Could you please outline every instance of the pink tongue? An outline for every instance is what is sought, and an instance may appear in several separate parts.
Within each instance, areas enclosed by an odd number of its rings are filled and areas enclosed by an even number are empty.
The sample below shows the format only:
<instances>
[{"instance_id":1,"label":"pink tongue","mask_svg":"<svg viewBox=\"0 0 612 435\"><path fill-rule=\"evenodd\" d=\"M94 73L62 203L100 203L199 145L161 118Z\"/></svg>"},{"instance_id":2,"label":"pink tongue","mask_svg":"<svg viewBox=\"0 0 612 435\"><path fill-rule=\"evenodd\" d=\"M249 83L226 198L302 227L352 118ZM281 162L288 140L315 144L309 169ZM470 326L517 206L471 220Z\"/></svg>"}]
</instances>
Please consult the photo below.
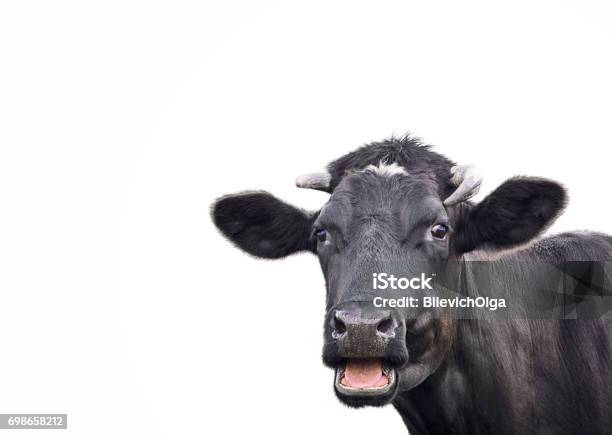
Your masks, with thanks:
<instances>
[{"instance_id":1,"label":"pink tongue","mask_svg":"<svg viewBox=\"0 0 612 435\"><path fill-rule=\"evenodd\" d=\"M380 359L349 359L346 364L344 375L343 379L341 381L343 384L353 388L368 388L384 386L388 383L387 377L383 374L382 367L382 363Z\"/></svg>"}]
</instances>

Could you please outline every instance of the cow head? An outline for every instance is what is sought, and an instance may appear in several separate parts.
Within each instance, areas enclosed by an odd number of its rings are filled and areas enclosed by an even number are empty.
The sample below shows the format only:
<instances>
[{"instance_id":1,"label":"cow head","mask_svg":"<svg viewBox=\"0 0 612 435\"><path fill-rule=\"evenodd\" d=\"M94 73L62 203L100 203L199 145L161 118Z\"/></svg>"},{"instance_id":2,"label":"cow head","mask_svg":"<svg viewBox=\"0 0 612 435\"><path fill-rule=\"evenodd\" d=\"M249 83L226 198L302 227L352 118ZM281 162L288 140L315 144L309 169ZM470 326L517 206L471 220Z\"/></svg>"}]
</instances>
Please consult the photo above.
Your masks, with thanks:
<instances>
[{"instance_id":1,"label":"cow head","mask_svg":"<svg viewBox=\"0 0 612 435\"><path fill-rule=\"evenodd\" d=\"M475 249L500 250L524 243L535 237L558 215L565 202L565 190L556 182L532 178L514 178L506 181L476 206L466 200L478 190L480 178L473 168L454 166L441 156L428 151L427 157L440 157L424 166L412 166L399 158L374 161L380 155L370 154L346 167L346 159L331 164L329 171L297 178L298 186L327 191L332 195L319 212L307 212L287 204L264 192L249 192L223 197L214 204L212 212L214 222L227 238L243 250L258 257L279 258L300 251L309 251L317 255L326 281L327 297L324 331L323 362L335 369L334 388L341 401L352 406L383 405L392 401L398 392L409 390L422 382L440 366L452 348L456 321L421 310L417 312L377 307L373 304L372 272L395 272L402 276L416 276L431 273L448 261Z\"/></svg>"}]
</instances>

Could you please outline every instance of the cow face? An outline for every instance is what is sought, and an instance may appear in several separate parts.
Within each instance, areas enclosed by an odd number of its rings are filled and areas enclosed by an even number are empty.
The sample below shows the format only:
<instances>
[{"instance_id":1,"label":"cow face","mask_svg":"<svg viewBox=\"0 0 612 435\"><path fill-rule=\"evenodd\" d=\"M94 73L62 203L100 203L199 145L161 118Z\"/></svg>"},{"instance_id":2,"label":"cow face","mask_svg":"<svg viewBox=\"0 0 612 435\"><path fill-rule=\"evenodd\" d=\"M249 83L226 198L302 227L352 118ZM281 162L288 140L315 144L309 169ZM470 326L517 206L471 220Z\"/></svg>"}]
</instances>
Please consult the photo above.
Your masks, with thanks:
<instances>
[{"instance_id":1,"label":"cow face","mask_svg":"<svg viewBox=\"0 0 612 435\"><path fill-rule=\"evenodd\" d=\"M323 361L335 370L334 388L338 397L350 406L381 405L390 402L399 389L408 389L419 383L440 364L452 341L452 324L426 313L406 308L398 309L376 306L374 298L382 294L373 287L373 273L382 273L402 277L431 276L444 264L451 254L452 219L444 205L437 184L427 176L410 174L400 168L372 167L346 176L337 187L313 224L316 251L326 280L327 304ZM408 296L418 290L409 290L401 293Z\"/></svg>"},{"instance_id":2,"label":"cow face","mask_svg":"<svg viewBox=\"0 0 612 435\"><path fill-rule=\"evenodd\" d=\"M396 394L419 385L440 366L452 348L455 328L454 320L427 311L401 310L374 306L373 299L377 294L372 285L372 273L383 272L405 277L430 276L446 264L450 258L460 258L463 253L480 248L498 250L524 243L536 236L555 218L564 205L565 193L561 186L548 180L525 178L509 179L479 204L449 201L435 177L423 172L412 174L397 165L366 168L348 173L334 189L327 204L317 213L308 213L293 207L261 191L224 197L213 206L213 219L218 228L241 249L259 257L278 258L303 250L311 251L318 256L325 278L327 290L323 358L325 364L335 369L334 388L339 399L352 406L383 405L392 401Z\"/></svg>"}]
</instances>

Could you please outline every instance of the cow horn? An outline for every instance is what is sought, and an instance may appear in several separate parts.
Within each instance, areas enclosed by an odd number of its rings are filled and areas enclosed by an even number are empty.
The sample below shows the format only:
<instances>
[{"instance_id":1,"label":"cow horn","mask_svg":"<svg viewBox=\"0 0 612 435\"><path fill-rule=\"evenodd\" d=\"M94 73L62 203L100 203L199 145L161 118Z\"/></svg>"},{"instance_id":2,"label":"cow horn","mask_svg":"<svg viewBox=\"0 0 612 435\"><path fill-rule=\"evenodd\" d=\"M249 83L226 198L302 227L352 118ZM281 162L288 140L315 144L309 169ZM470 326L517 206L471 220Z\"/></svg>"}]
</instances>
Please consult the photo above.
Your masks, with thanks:
<instances>
[{"instance_id":1,"label":"cow horn","mask_svg":"<svg viewBox=\"0 0 612 435\"><path fill-rule=\"evenodd\" d=\"M297 187L317 190L328 191L330 186L331 178L331 174L328 172L319 172L315 173L310 173L301 175L296 178L295 183Z\"/></svg>"},{"instance_id":2,"label":"cow horn","mask_svg":"<svg viewBox=\"0 0 612 435\"><path fill-rule=\"evenodd\" d=\"M483 179L482 174L477 167L470 165L464 166L455 166L451 168L451 181L457 188L444 202L445 205L453 205L463 201L465 201L477 194Z\"/></svg>"}]
</instances>

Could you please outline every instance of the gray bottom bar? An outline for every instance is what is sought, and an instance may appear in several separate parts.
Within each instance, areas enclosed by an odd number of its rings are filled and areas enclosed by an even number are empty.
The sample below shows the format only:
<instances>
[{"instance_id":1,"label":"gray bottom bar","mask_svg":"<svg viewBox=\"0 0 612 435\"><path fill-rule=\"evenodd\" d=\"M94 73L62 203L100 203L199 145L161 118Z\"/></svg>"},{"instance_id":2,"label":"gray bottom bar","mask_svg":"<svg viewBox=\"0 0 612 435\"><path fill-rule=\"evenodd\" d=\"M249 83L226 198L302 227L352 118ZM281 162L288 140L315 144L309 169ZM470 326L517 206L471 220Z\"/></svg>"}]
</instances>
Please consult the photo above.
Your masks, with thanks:
<instances>
[{"instance_id":1,"label":"gray bottom bar","mask_svg":"<svg viewBox=\"0 0 612 435\"><path fill-rule=\"evenodd\" d=\"M67 429L67 414L0 414L0 429Z\"/></svg>"}]
</instances>

